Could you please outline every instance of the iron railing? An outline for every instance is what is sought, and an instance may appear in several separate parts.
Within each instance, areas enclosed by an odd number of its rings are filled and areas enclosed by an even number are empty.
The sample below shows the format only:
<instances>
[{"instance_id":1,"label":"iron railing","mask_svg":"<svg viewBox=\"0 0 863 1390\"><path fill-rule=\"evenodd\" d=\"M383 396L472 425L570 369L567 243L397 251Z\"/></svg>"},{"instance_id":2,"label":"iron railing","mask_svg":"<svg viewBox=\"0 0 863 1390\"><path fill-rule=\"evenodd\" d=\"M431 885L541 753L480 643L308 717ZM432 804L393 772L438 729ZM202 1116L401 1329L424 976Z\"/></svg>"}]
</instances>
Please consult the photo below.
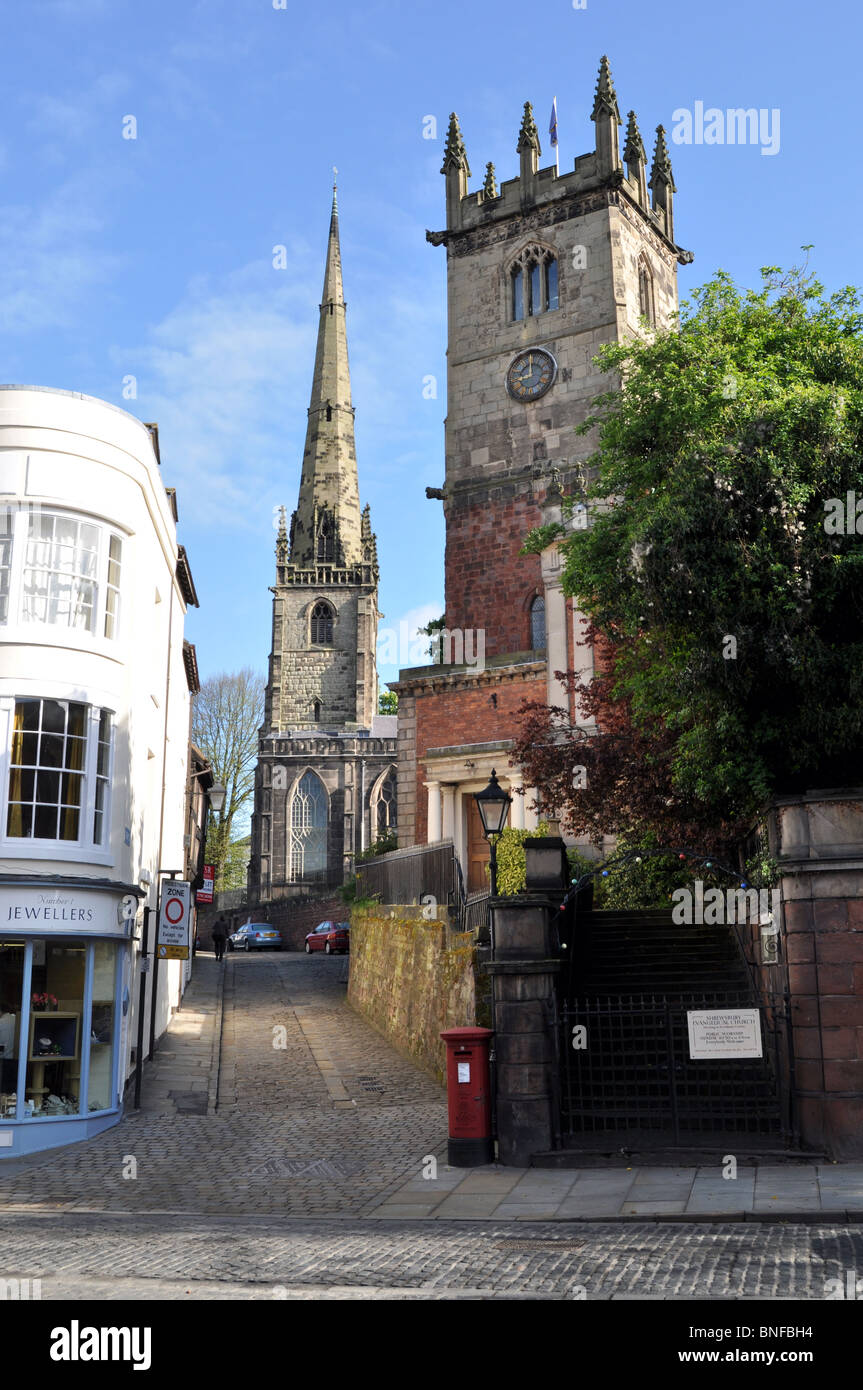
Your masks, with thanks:
<instances>
[{"instance_id":1,"label":"iron railing","mask_svg":"<svg viewBox=\"0 0 863 1390\"><path fill-rule=\"evenodd\" d=\"M792 1142L789 1078L787 1072L789 1012L782 998L758 1006L763 1052L762 1058L693 1060L689 1053L687 1011L753 1009L753 1001L748 992L721 997L713 993L674 996L638 994L578 998L565 1005L560 1016L559 1034L561 1129L566 1136L615 1134L648 1142L699 1142L706 1135L761 1134Z\"/></svg>"}]
</instances>

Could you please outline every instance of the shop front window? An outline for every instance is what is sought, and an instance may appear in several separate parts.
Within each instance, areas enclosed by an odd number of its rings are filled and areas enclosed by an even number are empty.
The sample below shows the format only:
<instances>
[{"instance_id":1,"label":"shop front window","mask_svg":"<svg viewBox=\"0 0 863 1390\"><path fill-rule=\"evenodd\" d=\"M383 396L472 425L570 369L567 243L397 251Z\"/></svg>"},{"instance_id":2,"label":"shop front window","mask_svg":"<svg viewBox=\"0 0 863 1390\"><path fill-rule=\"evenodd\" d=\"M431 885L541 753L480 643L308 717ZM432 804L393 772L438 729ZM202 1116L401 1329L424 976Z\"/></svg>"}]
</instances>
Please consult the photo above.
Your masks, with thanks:
<instances>
[{"instance_id":1,"label":"shop front window","mask_svg":"<svg viewBox=\"0 0 863 1390\"><path fill-rule=\"evenodd\" d=\"M33 959L25 1100L25 1117L77 1115L80 1107L82 1032L85 990L86 945L38 941L33 943Z\"/></svg>"},{"instance_id":2,"label":"shop front window","mask_svg":"<svg viewBox=\"0 0 863 1390\"><path fill-rule=\"evenodd\" d=\"M118 1015L115 991L119 948L114 941L35 939L31 941L0 941L0 1120L38 1121L82 1116L112 1109L116 1103L114 1081ZM18 1095L21 1061L24 1065L24 1091ZM28 952L31 956L28 980Z\"/></svg>"},{"instance_id":3,"label":"shop front window","mask_svg":"<svg viewBox=\"0 0 863 1390\"><path fill-rule=\"evenodd\" d=\"M94 955L91 1016L90 1021L90 1056L89 1067L88 1112L107 1109L111 1107L114 1018L114 990L116 951L113 943L97 941L94 945Z\"/></svg>"}]
</instances>

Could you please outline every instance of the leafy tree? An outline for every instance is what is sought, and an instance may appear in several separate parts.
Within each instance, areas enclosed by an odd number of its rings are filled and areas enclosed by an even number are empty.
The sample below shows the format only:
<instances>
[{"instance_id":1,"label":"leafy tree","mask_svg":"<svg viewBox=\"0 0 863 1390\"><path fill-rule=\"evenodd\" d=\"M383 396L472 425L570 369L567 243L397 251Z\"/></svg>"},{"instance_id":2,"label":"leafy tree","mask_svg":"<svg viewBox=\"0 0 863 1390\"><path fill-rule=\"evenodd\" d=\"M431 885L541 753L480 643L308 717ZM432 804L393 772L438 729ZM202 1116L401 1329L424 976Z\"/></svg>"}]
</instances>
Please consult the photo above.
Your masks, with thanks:
<instances>
[{"instance_id":1,"label":"leafy tree","mask_svg":"<svg viewBox=\"0 0 863 1390\"><path fill-rule=\"evenodd\" d=\"M398 706L398 696L395 691L386 690L379 693L379 704L378 713L382 715L393 715L397 714Z\"/></svg>"},{"instance_id":2,"label":"leafy tree","mask_svg":"<svg viewBox=\"0 0 863 1390\"><path fill-rule=\"evenodd\" d=\"M206 680L194 700L192 720L192 739L212 763L216 780L225 785L226 793L223 811L210 817L206 846L207 861L216 867L216 891L228 887L225 876L235 834L234 822L247 822L253 790L259 731L264 715L265 679L247 667L236 673L222 673Z\"/></svg>"},{"instance_id":3,"label":"leafy tree","mask_svg":"<svg viewBox=\"0 0 863 1390\"><path fill-rule=\"evenodd\" d=\"M599 448L592 459L592 525L563 537L564 587L588 616L598 672L585 688L571 674L566 681L598 723L599 733L571 730L565 715L528 706L515 757L577 833L654 832L662 842L733 846L773 794L863 780L863 561L853 493L863 490L863 326L858 293L850 287L829 297L803 266L785 275L765 268L762 291L740 291L722 271L686 305L679 332L604 347L597 360L618 384L595 401L596 412L578 431L599 430ZM545 529L527 539L528 550L549 542Z\"/></svg>"}]
</instances>

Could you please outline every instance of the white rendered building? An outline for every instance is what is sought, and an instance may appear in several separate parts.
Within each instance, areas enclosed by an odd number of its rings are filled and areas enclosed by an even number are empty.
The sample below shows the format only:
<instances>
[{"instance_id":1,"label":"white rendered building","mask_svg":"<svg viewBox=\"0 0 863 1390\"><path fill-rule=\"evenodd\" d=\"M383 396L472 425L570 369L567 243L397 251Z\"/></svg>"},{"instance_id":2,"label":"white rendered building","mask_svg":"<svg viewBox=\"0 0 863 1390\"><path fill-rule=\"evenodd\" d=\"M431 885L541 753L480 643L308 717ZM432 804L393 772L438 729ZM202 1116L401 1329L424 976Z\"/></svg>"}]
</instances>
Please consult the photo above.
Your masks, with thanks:
<instances>
[{"instance_id":1,"label":"white rendered building","mask_svg":"<svg viewBox=\"0 0 863 1390\"><path fill-rule=\"evenodd\" d=\"M76 393L37 387L0 386L0 1159L88 1137L118 1121L138 1039L139 992L144 978L143 1051L160 1035L180 1000L191 962L159 961L155 1010L151 1002L159 871L183 869L190 699L183 649L185 608L197 600L183 549L176 541L176 502L161 480L157 432L113 405ZM146 921L151 967L142 973L141 948Z\"/></svg>"}]
</instances>

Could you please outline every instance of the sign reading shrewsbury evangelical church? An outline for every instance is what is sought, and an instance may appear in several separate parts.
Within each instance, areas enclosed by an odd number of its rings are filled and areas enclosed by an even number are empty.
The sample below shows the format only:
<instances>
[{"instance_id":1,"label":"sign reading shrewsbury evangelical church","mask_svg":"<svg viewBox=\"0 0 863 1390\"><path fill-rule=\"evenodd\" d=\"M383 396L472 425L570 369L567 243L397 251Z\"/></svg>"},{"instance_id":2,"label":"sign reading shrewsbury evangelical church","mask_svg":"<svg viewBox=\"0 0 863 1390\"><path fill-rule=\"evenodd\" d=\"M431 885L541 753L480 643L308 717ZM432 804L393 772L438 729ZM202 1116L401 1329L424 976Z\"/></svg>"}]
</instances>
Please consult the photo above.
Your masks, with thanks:
<instances>
[{"instance_id":1,"label":"sign reading shrewsbury evangelical church","mask_svg":"<svg viewBox=\"0 0 863 1390\"><path fill-rule=\"evenodd\" d=\"M693 1061L721 1058L761 1058L762 1046L759 1009L720 1010L687 1011L690 1057Z\"/></svg>"},{"instance_id":2,"label":"sign reading shrewsbury evangelical church","mask_svg":"<svg viewBox=\"0 0 863 1390\"><path fill-rule=\"evenodd\" d=\"M119 923L119 908L123 899L120 893L98 892L70 887L37 887L5 884L0 887L0 931L45 934L92 934L116 936L128 934L129 923Z\"/></svg>"}]
</instances>

